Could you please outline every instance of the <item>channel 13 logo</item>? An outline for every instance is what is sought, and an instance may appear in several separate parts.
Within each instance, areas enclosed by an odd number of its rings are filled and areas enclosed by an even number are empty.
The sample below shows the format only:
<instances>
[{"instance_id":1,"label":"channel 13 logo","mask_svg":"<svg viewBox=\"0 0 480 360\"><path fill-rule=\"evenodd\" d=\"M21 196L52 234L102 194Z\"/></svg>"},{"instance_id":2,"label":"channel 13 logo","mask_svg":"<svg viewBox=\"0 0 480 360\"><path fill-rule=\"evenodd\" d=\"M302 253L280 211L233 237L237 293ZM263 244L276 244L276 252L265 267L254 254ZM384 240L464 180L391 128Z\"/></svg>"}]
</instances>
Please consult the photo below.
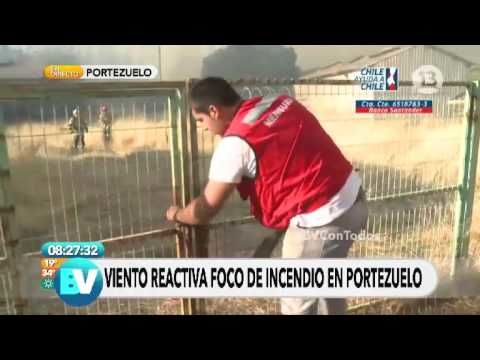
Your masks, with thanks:
<instances>
[{"instance_id":1,"label":"channel 13 logo","mask_svg":"<svg viewBox=\"0 0 480 360\"><path fill-rule=\"evenodd\" d=\"M64 262L56 273L55 278L55 289L58 295L67 305L74 306L86 306L95 301L102 291L103 285L103 278L100 270L92 261L81 258L74 258Z\"/></svg>"}]
</instances>

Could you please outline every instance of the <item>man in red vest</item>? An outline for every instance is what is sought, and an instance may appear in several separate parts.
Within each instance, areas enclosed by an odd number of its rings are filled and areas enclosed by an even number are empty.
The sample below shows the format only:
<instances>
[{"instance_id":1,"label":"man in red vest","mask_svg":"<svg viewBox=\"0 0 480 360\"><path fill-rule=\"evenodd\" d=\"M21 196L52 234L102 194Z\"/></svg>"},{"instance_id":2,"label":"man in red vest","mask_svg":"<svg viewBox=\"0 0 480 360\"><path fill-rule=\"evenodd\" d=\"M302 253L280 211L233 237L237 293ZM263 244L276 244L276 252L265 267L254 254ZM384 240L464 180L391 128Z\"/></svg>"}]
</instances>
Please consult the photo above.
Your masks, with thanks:
<instances>
[{"instance_id":1,"label":"man in red vest","mask_svg":"<svg viewBox=\"0 0 480 360\"><path fill-rule=\"evenodd\" d=\"M227 198L236 188L244 200L250 199L252 213L259 222L268 228L285 231L282 252L282 258L346 258L355 236L365 227L368 214L365 197L361 185L361 179L313 114L297 101L290 96L259 97L243 100L227 81L219 78L207 78L196 83L191 90L192 114L199 124L222 138L212 157L208 183L202 195L182 209L172 205L165 214L168 220L191 225L207 224L219 211ZM281 302L282 314L343 314L346 309L346 300L340 299L284 298Z\"/></svg>"}]
</instances>

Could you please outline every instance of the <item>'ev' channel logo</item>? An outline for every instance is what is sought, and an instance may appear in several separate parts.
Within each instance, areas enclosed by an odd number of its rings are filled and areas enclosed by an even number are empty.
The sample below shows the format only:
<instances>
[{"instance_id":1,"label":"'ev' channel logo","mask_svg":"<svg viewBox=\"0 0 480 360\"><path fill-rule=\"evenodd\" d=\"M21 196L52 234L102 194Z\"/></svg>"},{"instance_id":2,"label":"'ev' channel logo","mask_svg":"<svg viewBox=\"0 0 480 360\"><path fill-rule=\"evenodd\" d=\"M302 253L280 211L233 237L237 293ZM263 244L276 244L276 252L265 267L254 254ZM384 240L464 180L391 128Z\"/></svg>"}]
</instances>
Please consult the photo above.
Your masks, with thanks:
<instances>
[{"instance_id":1,"label":"'ev' channel logo","mask_svg":"<svg viewBox=\"0 0 480 360\"><path fill-rule=\"evenodd\" d=\"M103 280L100 269L94 263L89 260L81 258L76 258L65 261L56 273L55 280L55 289L59 297L67 304L71 306L85 306L91 304L101 293L103 286Z\"/></svg>"}]
</instances>

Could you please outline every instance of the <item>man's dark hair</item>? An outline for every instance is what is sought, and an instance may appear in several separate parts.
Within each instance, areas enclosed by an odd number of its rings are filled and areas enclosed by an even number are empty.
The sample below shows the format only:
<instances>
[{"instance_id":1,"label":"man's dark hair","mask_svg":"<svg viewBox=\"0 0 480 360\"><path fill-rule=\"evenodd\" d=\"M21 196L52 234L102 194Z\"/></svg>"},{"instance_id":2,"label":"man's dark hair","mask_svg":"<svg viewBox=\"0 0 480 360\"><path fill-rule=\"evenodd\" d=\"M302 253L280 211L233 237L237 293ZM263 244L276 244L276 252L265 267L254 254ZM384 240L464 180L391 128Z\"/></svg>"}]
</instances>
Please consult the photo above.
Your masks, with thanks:
<instances>
[{"instance_id":1,"label":"man's dark hair","mask_svg":"<svg viewBox=\"0 0 480 360\"><path fill-rule=\"evenodd\" d=\"M208 113L208 107L212 105L228 106L232 106L238 103L241 99L240 95L235 90L225 79L216 77L210 77L203 79L194 84L190 92L190 98L196 112L204 113Z\"/></svg>"}]
</instances>

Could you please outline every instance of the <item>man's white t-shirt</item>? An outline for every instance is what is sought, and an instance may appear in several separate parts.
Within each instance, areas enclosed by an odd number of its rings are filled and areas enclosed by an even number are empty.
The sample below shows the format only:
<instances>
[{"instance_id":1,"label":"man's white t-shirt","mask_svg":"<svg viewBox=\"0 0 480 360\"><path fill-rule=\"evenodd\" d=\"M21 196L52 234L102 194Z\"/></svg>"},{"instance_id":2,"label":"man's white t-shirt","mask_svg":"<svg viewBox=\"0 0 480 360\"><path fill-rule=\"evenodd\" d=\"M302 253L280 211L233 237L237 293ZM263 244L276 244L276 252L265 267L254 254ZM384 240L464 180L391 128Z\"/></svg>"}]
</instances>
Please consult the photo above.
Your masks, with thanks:
<instances>
[{"instance_id":1,"label":"man's white t-shirt","mask_svg":"<svg viewBox=\"0 0 480 360\"><path fill-rule=\"evenodd\" d=\"M211 160L209 175L209 179L213 181L239 184L243 177L254 178L256 174L256 162L255 153L248 143L239 137L227 137L222 139L215 150ZM291 219L290 225L304 227L308 228L322 226L331 222L340 216L350 208L354 203L357 197L361 184L361 177L353 170L344 186L329 202L313 212L298 215Z\"/></svg>"}]
</instances>

